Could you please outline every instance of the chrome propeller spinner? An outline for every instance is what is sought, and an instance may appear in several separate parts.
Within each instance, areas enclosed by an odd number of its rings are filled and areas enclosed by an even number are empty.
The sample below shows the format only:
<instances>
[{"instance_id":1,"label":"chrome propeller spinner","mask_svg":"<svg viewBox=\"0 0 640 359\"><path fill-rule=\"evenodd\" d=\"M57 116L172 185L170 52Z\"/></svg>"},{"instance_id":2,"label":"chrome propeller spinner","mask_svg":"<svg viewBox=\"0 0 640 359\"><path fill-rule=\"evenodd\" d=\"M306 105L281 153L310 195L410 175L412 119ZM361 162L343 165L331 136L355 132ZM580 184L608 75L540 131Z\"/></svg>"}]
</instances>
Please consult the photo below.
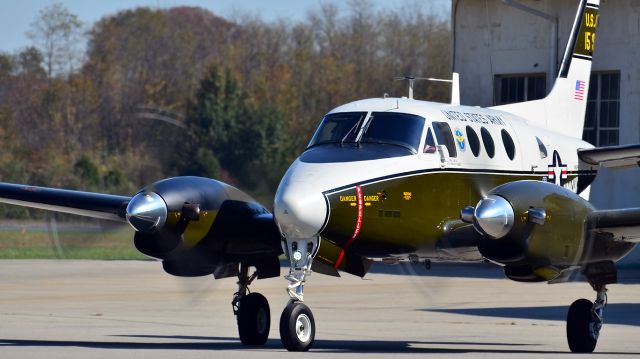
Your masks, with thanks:
<instances>
[{"instance_id":1,"label":"chrome propeller spinner","mask_svg":"<svg viewBox=\"0 0 640 359\"><path fill-rule=\"evenodd\" d=\"M479 201L476 207L465 207L461 212L461 219L468 223L473 223L474 228L481 234L489 237L493 239L499 239L507 235L514 225L514 212L513 208L509 202L501 196L493 195L489 195Z\"/></svg>"},{"instance_id":2,"label":"chrome propeller spinner","mask_svg":"<svg viewBox=\"0 0 640 359\"><path fill-rule=\"evenodd\" d=\"M166 221L168 212L166 203L164 201L156 192L140 192L133 197L128 204L126 210L126 218L129 224L137 231L143 232L162 227Z\"/></svg>"}]
</instances>

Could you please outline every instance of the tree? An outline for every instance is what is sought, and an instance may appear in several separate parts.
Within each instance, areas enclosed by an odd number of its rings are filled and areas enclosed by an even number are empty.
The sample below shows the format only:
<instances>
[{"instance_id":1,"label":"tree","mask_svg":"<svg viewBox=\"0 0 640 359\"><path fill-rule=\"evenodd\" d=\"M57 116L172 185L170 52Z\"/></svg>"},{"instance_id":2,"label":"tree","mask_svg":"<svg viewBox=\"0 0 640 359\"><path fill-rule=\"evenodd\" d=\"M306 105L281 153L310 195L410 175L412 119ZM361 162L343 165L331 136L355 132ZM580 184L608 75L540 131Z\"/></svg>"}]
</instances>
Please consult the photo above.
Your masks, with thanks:
<instances>
[{"instance_id":1,"label":"tree","mask_svg":"<svg viewBox=\"0 0 640 359\"><path fill-rule=\"evenodd\" d=\"M80 46L83 35L82 31L83 25L76 15L72 14L61 3L55 3L50 6L45 8L40 11L38 16L32 23L27 35L32 40L43 55L44 65L48 79L50 79L55 76L72 73L79 63L80 57Z\"/></svg>"},{"instance_id":2,"label":"tree","mask_svg":"<svg viewBox=\"0 0 640 359\"><path fill-rule=\"evenodd\" d=\"M18 68L20 73L33 76L37 78L44 78L45 74L45 71L42 67L43 60L43 56L41 52L36 48L32 46L29 46L18 53L17 58L17 62Z\"/></svg>"}]
</instances>

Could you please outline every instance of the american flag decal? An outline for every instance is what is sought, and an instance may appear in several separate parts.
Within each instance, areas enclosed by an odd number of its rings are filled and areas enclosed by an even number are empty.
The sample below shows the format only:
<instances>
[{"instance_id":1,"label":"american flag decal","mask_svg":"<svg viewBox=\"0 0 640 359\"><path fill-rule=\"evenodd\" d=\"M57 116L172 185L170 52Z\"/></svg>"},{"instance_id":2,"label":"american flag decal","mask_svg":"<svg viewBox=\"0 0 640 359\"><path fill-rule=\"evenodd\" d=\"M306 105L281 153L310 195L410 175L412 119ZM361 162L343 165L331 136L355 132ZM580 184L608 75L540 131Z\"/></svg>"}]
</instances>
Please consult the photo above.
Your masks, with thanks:
<instances>
[{"instance_id":1,"label":"american flag decal","mask_svg":"<svg viewBox=\"0 0 640 359\"><path fill-rule=\"evenodd\" d=\"M580 80L577 80L576 83L574 95L574 99L576 100L580 100L580 101L584 100L585 82Z\"/></svg>"}]
</instances>

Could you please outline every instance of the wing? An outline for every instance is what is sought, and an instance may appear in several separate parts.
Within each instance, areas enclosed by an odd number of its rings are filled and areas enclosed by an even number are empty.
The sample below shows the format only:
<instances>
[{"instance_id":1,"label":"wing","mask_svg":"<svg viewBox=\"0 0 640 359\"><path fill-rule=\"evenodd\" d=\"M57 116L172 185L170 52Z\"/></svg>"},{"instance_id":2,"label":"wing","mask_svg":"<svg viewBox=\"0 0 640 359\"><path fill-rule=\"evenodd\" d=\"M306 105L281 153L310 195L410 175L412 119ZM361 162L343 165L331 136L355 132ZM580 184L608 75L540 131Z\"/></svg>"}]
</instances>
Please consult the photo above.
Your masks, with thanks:
<instances>
[{"instance_id":1,"label":"wing","mask_svg":"<svg viewBox=\"0 0 640 359\"><path fill-rule=\"evenodd\" d=\"M605 210L593 211L587 218L587 228L595 235L605 235L618 241L622 241L632 243L640 243L640 208L626 208L628 209Z\"/></svg>"},{"instance_id":2,"label":"wing","mask_svg":"<svg viewBox=\"0 0 640 359\"><path fill-rule=\"evenodd\" d=\"M595 235L604 235L618 241L634 243L640 243L640 208L627 208L625 209L601 210L592 212L586 219L587 228ZM640 166L640 144L606 147L578 150L578 157L584 162L593 165L609 168L631 168Z\"/></svg>"},{"instance_id":3,"label":"wing","mask_svg":"<svg viewBox=\"0 0 640 359\"><path fill-rule=\"evenodd\" d=\"M127 205L131 198L130 197L97 193L69 190L5 183L0 183L0 203L4 203L55 211L102 219L126 222L125 210Z\"/></svg>"},{"instance_id":4,"label":"wing","mask_svg":"<svg viewBox=\"0 0 640 359\"><path fill-rule=\"evenodd\" d=\"M616 146L608 147L603 147L579 150L578 154L579 159L591 165L601 165L608 168L621 168L636 167L640 166L640 144L633 145Z\"/></svg>"}]
</instances>

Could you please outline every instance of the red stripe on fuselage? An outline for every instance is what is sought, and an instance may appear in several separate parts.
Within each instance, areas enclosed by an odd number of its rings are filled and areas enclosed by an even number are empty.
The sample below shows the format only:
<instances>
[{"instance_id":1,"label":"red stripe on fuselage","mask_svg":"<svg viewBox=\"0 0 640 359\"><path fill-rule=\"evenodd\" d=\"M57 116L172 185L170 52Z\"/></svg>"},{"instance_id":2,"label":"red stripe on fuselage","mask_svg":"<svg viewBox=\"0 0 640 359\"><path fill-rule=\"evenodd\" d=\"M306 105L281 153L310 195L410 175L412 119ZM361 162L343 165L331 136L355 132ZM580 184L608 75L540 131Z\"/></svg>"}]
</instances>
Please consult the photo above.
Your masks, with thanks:
<instances>
[{"instance_id":1,"label":"red stripe on fuselage","mask_svg":"<svg viewBox=\"0 0 640 359\"><path fill-rule=\"evenodd\" d=\"M345 250L354 242L360 231L362 226L363 212L363 198L361 186L356 186L357 202L357 216L356 225L352 236L345 244L342 249L338 259L335 264L334 268L337 269L341 263L343 259L345 254Z\"/></svg>"}]
</instances>

